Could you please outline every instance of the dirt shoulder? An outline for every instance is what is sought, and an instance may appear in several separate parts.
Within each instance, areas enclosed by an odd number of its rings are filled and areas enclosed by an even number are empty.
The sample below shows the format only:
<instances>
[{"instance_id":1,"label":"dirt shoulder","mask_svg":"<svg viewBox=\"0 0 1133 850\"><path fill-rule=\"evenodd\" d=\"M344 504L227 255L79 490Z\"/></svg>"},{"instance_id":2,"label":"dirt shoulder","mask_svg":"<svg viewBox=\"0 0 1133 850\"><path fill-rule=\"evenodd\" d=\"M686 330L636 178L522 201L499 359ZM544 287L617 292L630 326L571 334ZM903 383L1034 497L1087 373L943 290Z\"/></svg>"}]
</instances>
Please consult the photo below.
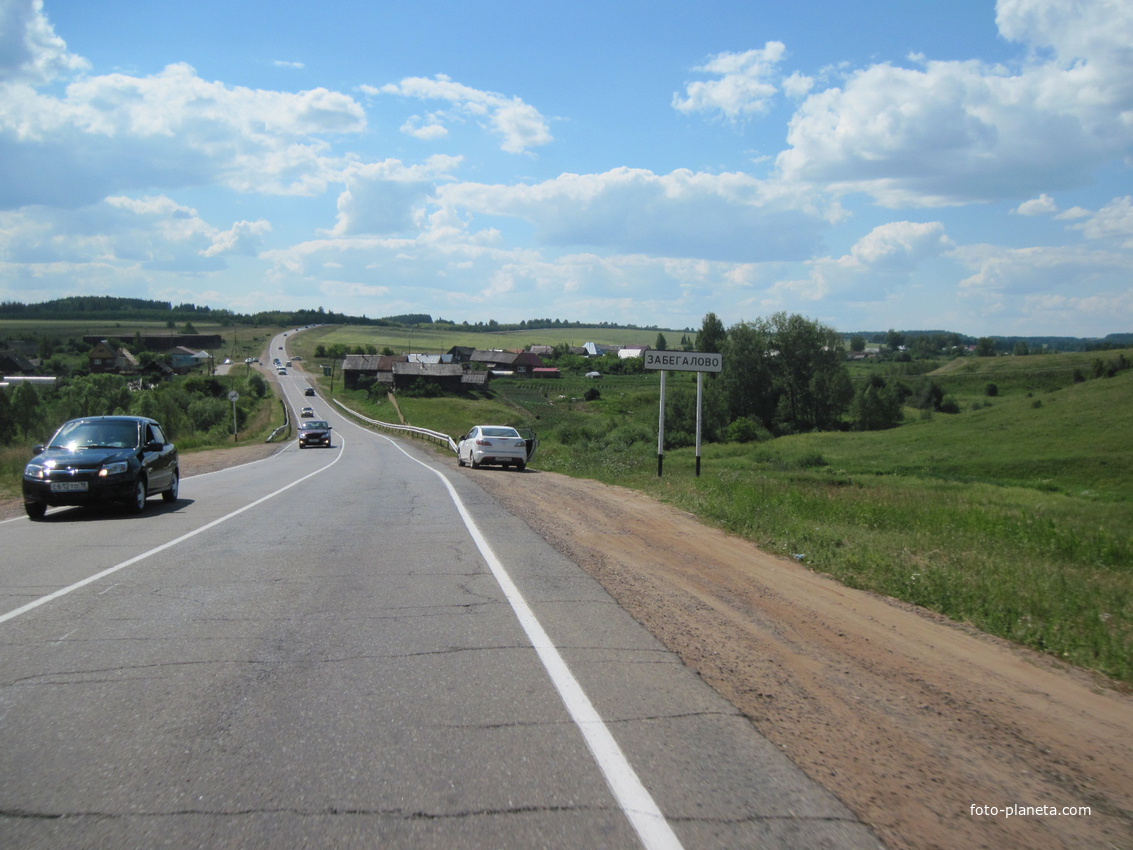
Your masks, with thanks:
<instances>
[{"instance_id":1,"label":"dirt shoulder","mask_svg":"<svg viewBox=\"0 0 1133 850\"><path fill-rule=\"evenodd\" d=\"M490 469L466 473L605 586L616 600L744 714L814 779L833 791L893 848L1030 848L1133 847L1133 698L1091 675L912 606L852 589L697 521L695 517L633 491L534 470L521 474ZM1004 816L1006 806L1090 807L1090 815ZM999 807L999 815L973 815L971 806Z\"/></svg>"},{"instance_id":2,"label":"dirt shoulder","mask_svg":"<svg viewBox=\"0 0 1133 850\"><path fill-rule=\"evenodd\" d=\"M1102 679L911 606L847 587L700 522L694 517L634 491L538 471L461 470L604 585L614 598L809 774L843 800L893 848L1133 848L1133 698ZM182 455L185 477L270 456L279 447L263 445ZM1005 816L1007 806L1089 807L1090 814ZM972 814L972 806L998 807L999 814ZM1 506L5 515L22 511L19 501Z\"/></svg>"}]
</instances>

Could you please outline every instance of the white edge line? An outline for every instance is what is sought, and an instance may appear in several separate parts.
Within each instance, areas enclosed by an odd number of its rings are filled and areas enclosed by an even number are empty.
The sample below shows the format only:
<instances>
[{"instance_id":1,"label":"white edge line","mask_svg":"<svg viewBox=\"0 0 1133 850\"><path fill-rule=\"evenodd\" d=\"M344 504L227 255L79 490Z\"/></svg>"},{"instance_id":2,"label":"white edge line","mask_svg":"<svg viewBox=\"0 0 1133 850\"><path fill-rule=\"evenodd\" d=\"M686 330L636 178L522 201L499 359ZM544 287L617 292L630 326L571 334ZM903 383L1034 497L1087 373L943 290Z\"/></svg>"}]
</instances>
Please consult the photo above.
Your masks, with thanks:
<instances>
[{"instance_id":1,"label":"white edge line","mask_svg":"<svg viewBox=\"0 0 1133 850\"><path fill-rule=\"evenodd\" d=\"M528 636L570 715L583 736L616 799L647 850L682 850L683 846L579 683L483 535L447 477L438 470L413 457L391 438L380 434L409 458L437 475L446 487L469 532L503 591L525 632Z\"/></svg>"},{"instance_id":2,"label":"white edge line","mask_svg":"<svg viewBox=\"0 0 1133 850\"><path fill-rule=\"evenodd\" d=\"M126 567L139 562L185 541L201 533L217 526L269 500L314 476L326 471L340 460L344 453L340 450L336 458L330 463L236 510L165 543L45 596L39 598L11 611L0 615L0 624L13 619L38 607L106 577Z\"/></svg>"}]
</instances>

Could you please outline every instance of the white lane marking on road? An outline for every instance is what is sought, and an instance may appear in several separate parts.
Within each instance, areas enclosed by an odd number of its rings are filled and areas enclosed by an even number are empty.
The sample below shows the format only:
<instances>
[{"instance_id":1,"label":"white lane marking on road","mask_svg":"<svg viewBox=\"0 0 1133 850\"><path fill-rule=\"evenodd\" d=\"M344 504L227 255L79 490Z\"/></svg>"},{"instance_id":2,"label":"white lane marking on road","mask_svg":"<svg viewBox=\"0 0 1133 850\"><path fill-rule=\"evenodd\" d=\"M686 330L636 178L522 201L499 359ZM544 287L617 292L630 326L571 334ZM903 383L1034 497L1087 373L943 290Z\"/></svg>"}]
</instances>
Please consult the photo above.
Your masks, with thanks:
<instances>
[{"instance_id":1,"label":"white lane marking on road","mask_svg":"<svg viewBox=\"0 0 1133 850\"><path fill-rule=\"evenodd\" d=\"M449 480L439 471L409 454L395 440L379 435L388 440L407 457L437 475L448 491L469 532L503 591L524 630L531 641L571 717L583 735L612 792L647 850L682 850L683 846L579 683L483 535Z\"/></svg>"},{"instance_id":2,"label":"white lane marking on road","mask_svg":"<svg viewBox=\"0 0 1133 850\"><path fill-rule=\"evenodd\" d=\"M120 570L173 547L203 532L211 529L271 499L330 468L343 457L344 453L341 449L336 457L328 464L230 513L165 543L109 568L26 604L21 607L0 615L0 623L6 622L56 599L100 580Z\"/></svg>"}]
</instances>

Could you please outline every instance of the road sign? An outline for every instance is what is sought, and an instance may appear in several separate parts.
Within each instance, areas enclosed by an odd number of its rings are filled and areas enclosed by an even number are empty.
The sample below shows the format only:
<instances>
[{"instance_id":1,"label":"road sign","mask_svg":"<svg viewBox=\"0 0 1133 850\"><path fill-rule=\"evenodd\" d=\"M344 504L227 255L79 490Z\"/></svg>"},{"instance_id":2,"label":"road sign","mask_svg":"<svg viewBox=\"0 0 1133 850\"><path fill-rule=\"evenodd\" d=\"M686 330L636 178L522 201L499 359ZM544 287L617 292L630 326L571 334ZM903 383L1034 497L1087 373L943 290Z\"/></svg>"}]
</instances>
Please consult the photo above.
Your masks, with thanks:
<instances>
[{"instance_id":1,"label":"road sign","mask_svg":"<svg viewBox=\"0 0 1133 850\"><path fill-rule=\"evenodd\" d=\"M228 394L228 399L233 402L237 401L240 398L239 393L235 390L231 390Z\"/></svg>"},{"instance_id":2,"label":"road sign","mask_svg":"<svg viewBox=\"0 0 1133 850\"><path fill-rule=\"evenodd\" d=\"M648 370L706 372L712 372L717 373L722 371L722 354L680 351L646 350L644 354L644 368Z\"/></svg>"}]
</instances>

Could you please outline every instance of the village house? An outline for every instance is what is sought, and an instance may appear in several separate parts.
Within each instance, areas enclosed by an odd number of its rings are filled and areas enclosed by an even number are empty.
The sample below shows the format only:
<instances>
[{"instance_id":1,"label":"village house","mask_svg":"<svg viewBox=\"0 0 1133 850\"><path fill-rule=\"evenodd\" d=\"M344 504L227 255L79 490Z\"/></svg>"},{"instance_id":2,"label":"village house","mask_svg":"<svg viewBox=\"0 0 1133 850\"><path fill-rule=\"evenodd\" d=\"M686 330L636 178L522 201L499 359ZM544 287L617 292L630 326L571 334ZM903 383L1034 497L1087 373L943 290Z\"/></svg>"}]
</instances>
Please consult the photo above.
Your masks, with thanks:
<instances>
[{"instance_id":1,"label":"village house","mask_svg":"<svg viewBox=\"0 0 1133 850\"><path fill-rule=\"evenodd\" d=\"M500 373L511 373L519 377L532 377L534 368L541 368L545 365L539 356L528 351L515 352L496 350L478 350L472 354L472 362L481 364L491 372Z\"/></svg>"},{"instance_id":2,"label":"village house","mask_svg":"<svg viewBox=\"0 0 1133 850\"><path fill-rule=\"evenodd\" d=\"M91 373L112 373L117 371L118 353L104 338L94 345L88 355L88 363Z\"/></svg>"},{"instance_id":3,"label":"village house","mask_svg":"<svg viewBox=\"0 0 1133 850\"><path fill-rule=\"evenodd\" d=\"M424 362L420 357L411 362L407 356L364 355L347 355L344 359L342 369L344 388L356 389L362 386L362 379L368 377L390 389L402 389L410 387L421 380L434 382L449 391L483 387L488 384L488 372L468 369L460 363Z\"/></svg>"}]
</instances>

